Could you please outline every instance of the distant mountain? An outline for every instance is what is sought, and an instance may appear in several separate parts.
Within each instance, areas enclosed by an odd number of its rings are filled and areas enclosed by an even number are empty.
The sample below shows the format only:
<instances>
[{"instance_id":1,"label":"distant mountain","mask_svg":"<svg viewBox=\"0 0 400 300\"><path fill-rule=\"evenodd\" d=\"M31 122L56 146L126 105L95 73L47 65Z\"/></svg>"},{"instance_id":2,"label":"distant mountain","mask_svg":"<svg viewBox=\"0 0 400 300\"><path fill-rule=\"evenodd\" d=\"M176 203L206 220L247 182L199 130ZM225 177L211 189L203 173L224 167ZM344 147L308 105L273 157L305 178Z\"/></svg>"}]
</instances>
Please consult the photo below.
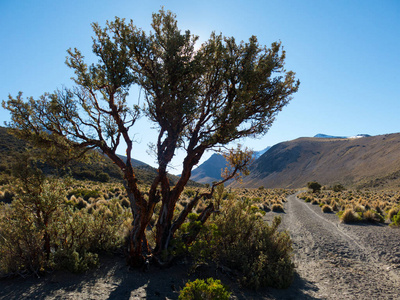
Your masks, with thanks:
<instances>
[{"instance_id":1,"label":"distant mountain","mask_svg":"<svg viewBox=\"0 0 400 300\"><path fill-rule=\"evenodd\" d=\"M227 162L225 158L220 154L214 153L209 159L192 171L191 180L204 184L208 183L209 184L215 181L218 181L222 179L221 175L221 171L227 166ZM269 150L272 147L268 147L260 151L255 151L253 154L255 159L257 159Z\"/></svg>"},{"instance_id":2,"label":"distant mountain","mask_svg":"<svg viewBox=\"0 0 400 300\"><path fill-rule=\"evenodd\" d=\"M209 159L192 171L191 180L204 184L208 183L212 183L214 181L218 181L222 178L221 175L221 170L226 167L227 162L223 155L214 153Z\"/></svg>"},{"instance_id":3,"label":"distant mountain","mask_svg":"<svg viewBox=\"0 0 400 300\"><path fill-rule=\"evenodd\" d=\"M302 138L277 144L253 163L250 168L251 174L243 179L243 185L233 182L231 187L256 187L263 186L267 188L298 188L306 186L307 182L315 180L324 185L339 183L352 187L400 187L400 133L386 135L374 136L365 136L361 138Z\"/></svg>"}]
</instances>

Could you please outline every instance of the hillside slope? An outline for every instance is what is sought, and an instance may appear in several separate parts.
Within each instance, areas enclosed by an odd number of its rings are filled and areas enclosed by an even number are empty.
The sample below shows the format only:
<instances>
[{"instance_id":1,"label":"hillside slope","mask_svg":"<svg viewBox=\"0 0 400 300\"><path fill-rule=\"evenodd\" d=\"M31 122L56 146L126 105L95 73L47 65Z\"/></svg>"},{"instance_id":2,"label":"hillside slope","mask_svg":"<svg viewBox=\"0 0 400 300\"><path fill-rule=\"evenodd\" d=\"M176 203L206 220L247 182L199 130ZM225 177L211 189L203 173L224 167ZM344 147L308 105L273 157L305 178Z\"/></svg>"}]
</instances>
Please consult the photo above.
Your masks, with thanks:
<instances>
[{"instance_id":1,"label":"hillside slope","mask_svg":"<svg viewBox=\"0 0 400 300\"><path fill-rule=\"evenodd\" d=\"M208 160L203 163L198 167L192 171L191 180L204 184L208 183L212 183L213 181L217 181L221 180L221 169L225 169L227 162L223 155L214 153Z\"/></svg>"},{"instance_id":2,"label":"hillside slope","mask_svg":"<svg viewBox=\"0 0 400 300\"><path fill-rule=\"evenodd\" d=\"M120 181L123 180L122 172L119 169L108 157L104 157L104 159L99 159L76 163L72 163L69 166L72 176L77 179L86 179L98 181L100 177L99 174L105 173L108 174L111 179ZM24 152L29 146L26 142L10 134L5 127L0 127L0 173L10 173L10 169L13 162L18 156L19 154ZM158 173L156 169L141 161L135 159L131 159L132 165L136 173L139 183L151 184L152 180L156 177ZM179 180L179 177L171 174L167 175L172 186ZM191 181L187 184L190 186L201 186L201 184ZM126 160L126 156L118 155L121 159ZM46 165L47 171L49 170Z\"/></svg>"},{"instance_id":3,"label":"hillside slope","mask_svg":"<svg viewBox=\"0 0 400 300\"><path fill-rule=\"evenodd\" d=\"M263 186L267 188L297 188L304 187L308 181L316 180L322 184L327 185L339 183L354 187L398 186L400 182L400 133L351 139L307 138L302 138L277 144L253 163L251 167L251 174L243 179L242 185L235 182L230 185L233 187L256 187Z\"/></svg>"}]
</instances>

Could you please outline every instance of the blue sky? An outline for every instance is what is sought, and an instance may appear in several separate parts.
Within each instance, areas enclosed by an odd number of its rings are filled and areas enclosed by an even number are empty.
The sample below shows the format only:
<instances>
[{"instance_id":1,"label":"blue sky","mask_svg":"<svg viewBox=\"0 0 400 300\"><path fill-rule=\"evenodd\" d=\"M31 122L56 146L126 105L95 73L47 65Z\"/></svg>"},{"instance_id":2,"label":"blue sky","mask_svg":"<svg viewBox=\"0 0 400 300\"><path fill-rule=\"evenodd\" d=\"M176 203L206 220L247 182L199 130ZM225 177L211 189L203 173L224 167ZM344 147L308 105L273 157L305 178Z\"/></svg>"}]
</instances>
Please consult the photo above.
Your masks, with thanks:
<instances>
[{"instance_id":1,"label":"blue sky","mask_svg":"<svg viewBox=\"0 0 400 300\"><path fill-rule=\"evenodd\" d=\"M246 40L252 35L257 35L260 44L268 45L277 40L281 40L287 53L286 68L294 71L301 82L299 91L289 105L279 114L267 135L259 139L247 139L240 142L251 148L259 150L283 141L323 133L334 135L353 135L363 133L375 135L400 132L399 116L400 108L400 0L369 1L365 0L310 0L210 1L140 1L116 0L62 1L28 0L22 1L0 0L0 83L0 100L6 100L9 94L15 96L22 90L25 96L37 97L46 92L51 92L60 87L73 85L70 78L73 74L64 63L68 48L75 47L81 50L89 62L96 61L91 52L92 21L104 25L106 20L113 20L115 16L132 19L137 26L150 31L151 14L163 6L177 15L178 25L182 30L189 30L200 37L200 41L206 40L212 31L241 40ZM151 165L155 160L147 154L148 144L156 139L155 133L148 128L149 124L142 120L138 127L131 132L136 134L135 157ZM173 164L176 168L172 173L179 171L182 156L178 155ZM0 123L9 119L8 113L0 108ZM136 101L137 95L131 93L132 101Z\"/></svg>"}]
</instances>

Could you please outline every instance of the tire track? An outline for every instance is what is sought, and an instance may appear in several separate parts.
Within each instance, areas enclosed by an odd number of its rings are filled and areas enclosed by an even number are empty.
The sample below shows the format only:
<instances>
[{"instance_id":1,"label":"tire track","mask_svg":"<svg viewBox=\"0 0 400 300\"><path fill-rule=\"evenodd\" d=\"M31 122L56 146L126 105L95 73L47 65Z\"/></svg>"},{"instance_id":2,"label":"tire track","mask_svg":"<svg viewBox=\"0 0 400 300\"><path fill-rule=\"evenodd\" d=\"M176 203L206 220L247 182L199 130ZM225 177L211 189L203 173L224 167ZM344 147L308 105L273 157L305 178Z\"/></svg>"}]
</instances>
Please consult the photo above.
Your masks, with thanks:
<instances>
[{"instance_id":1,"label":"tire track","mask_svg":"<svg viewBox=\"0 0 400 300\"><path fill-rule=\"evenodd\" d=\"M331 214L323 214L318 206L313 206L299 199L294 194L287 198L285 206L285 213L282 219L282 227L288 230L292 237L294 252L294 261L297 267L297 271L300 277L318 287L317 291L304 291L311 297L319 299L398 299L398 292L400 285L400 270L395 270L380 260L376 253L382 249L373 249L366 238L363 239L361 229L369 234L378 229L373 226L356 227L356 232L339 223L337 217ZM380 230L391 228L380 228Z\"/></svg>"}]
</instances>

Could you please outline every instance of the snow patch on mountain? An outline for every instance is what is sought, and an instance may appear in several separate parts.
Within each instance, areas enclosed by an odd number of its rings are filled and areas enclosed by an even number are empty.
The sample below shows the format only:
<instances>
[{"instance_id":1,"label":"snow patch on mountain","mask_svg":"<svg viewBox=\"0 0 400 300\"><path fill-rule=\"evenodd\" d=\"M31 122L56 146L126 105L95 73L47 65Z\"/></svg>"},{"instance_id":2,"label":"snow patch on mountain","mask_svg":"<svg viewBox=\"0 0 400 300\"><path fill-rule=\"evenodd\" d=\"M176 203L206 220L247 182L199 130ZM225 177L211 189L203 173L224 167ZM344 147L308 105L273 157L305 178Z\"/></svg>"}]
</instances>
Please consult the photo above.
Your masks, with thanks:
<instances>
[{"instance_id":1,"label":"snow patch on mountain","mask_svg":"<svg viewBox=\"0 0 400 300\"><path fill-rule=\"evenodd\" d=\"M313 137L318 138L328 138L345 139L352 139L365 137L369 137L371 135L365 134L358 134L354 136L335 136L323 134L320 133L316 135Z\"/></svg>"},{"instance_id":2,"label":"snow patch on mountain","mask_svg":"<svg viewBox=\"0 0 400 300\"><path fill-rule=\"evenodd\" d=\"M258 151L254 151L253 155L255 159L257 159L265 153L272 147L270 146L266 147L265 149Z\"/></svg>"}]
</instances>

